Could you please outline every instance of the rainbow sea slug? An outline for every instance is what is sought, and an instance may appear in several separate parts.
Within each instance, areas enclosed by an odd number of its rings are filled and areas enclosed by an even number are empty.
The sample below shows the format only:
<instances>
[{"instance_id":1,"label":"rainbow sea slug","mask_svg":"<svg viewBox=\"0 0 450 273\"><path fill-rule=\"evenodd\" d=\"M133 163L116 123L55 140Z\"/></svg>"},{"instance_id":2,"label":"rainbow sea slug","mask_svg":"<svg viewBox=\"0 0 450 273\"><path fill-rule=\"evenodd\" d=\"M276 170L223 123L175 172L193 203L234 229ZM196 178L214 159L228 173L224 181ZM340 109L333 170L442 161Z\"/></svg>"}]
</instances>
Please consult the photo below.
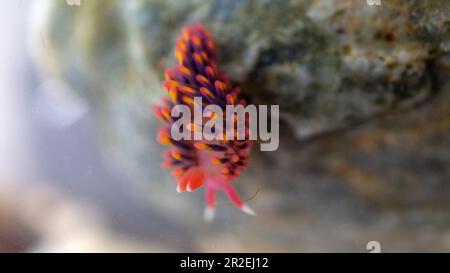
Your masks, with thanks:
<instances>
[{"instance_id":1,"label":"rainbow sea slug","mask_svg":"<svg viewBox=\"0 0 450 273\"><path fill-rule=\"evenodd\" d=\"M193 109L198 101L195 99L201 97L203 106L214 105L221 107L225 114L227 105L246 105L246 101L240 98L240 88L233 86L227 76L220 72L217 62L217 53L216 46L211 35L206 28L199 24L184 27L180 36L177 41L175 50L176 64L172 68L165 70L165 80L162 86L167 93L161 105L154 106L154 112L164 122L158 133L158 141L170 147L168 151L164 153L164 167L172 168L172 172L177 184L177 191L181 193L193 191L204 187L206 205L205 214L205 219L210 220L214 216L216 195L217 191L223 191L234 205L246 213L254 215L254 211L242 201L234 188L232 183L248 165L249 153L252 143L247 137L242 140L231 139L225 135L228 128L220 132L215 128L214 134L222 134L222 140L190 139L177 140L172 137L171 130L172 125L178 120L171 115L174 106L183 105ZM189 132L195 133L201 126L195 123L194 118L189 127ZM225 122L222 117L212 114L209 119L220 118L220 122ZM244 123L246 136L249 134L248 121Z\"/></svg>"}]
</instances>

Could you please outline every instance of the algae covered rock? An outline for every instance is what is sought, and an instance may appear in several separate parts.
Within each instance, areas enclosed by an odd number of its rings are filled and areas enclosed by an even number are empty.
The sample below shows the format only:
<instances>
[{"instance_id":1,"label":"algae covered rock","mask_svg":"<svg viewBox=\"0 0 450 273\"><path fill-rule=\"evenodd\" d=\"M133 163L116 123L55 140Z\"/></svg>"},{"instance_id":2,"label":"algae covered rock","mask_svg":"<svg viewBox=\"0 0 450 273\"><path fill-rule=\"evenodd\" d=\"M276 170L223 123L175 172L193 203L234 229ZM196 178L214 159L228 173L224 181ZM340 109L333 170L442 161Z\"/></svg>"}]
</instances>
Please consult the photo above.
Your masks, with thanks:
<instances>
[{"instance_id":1,"label":"algae covered rock","mask_svg":"<svg viewBox=\"0 0 450 273\"><path fill-rule=\"evenodd\" d=\"M367 241L376 238L390 250L445 249L450 248L450 186L450 4L445 0L402 0L382 1L382 6L370 6L363 0L247 1L232 0L190 1L137 0L123 1L104 0L85 1L77 8L58 1L47 0L36 6L38 14L36 26L44 41L37 55L48 74L63 80L92 104L98 122L99 140L105 151L133 181L141 181L150 202L178 221L197 239L199 249L212 250L211 242L229 242L220 249L239 250L363 250ZM167 173L160 169L159 148L154 139L157 123L147 106L163 94L160 84L164 69L171 64L175 40L183 25L201 21L211 32L218 45L220 66L243 90L244 96L253 104L279 104L282 124L280 150L272 153L253 152L249 170L236 183L250 197L257 192L251 203L263 216L253 219L237 216L231 208L219 216L215 231L206 228L200 220L201 194L196 199L176 195Z\"/></svg>"},{"instance_id":2,"label":"algae covered rock","mask_svg":"<svg viewBox=\"0 0 450 273\"><path fill-rule=\"evenodd\" d=\"M433 85L432 61L448 48L448 5L441 1L425 4L429 1L389 1L378 7L370 6L362 1L353 0L339 1L195 1L137 1L95 1L76 8L62 4L51 3L49 8L51 16L46 16L47 38L52 47L64 48L64 52L51 51L52 61L64 59L63 63L53 64L53 69L80 90L93 89L87 95L94 93L98 96L135 89L145 89L145 93L160 93L157 83L161 80L163 70L170 63L175 37L183 25L196 22L203 22L218 40L222 67L235 81L243 86L250 101L257 103L280 104L283 117L297 132L301 138L347 126L383 113L422 101L432 93Z\"/></svg>"}]
</instances>

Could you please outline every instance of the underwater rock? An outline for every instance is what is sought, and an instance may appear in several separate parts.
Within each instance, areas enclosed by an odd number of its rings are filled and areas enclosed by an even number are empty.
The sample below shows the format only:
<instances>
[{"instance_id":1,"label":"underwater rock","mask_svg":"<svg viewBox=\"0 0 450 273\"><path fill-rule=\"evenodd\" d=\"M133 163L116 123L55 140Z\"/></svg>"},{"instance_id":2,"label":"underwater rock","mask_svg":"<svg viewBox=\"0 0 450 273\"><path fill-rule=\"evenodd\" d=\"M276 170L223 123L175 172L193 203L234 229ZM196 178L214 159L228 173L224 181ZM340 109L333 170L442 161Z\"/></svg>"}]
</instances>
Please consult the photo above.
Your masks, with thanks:
<instances>
[{"instance_id":1,"label":"underwater rock","mask_svg":"<svg viewBox=\"0 0 450 273\"><path fill-rule=\"evenodd\" d=\"M358 0L334 1L330 0L312 1L182 1L135 1L98 1L77 7L49 2L49 15L44 23L46 45L43 49L46 60L54 73L59 75L87 97L96 97L95 101L102 101L104 96L132 91L146 98L161 94L159 83L164 69L170 62L176 34L183 25L200 21L206 25L217 39L221 66L235 82L243 86L250 101L254 103L280 104L282 117L302 138L344 127L369 119L375 115L410 107L433 94L433 61L450 50L448 12L449 6L440 1L390 1L377 8Z\"/></svg>"},{"instance_id":2,"label":"underwater rock","mask_svg":"<svg viewBox=\"0 0 450 273\"><path fill-rule=\"evenodd\" d=\"M379 240L389 250L446 249L450 247L449 187L450 171L450 6L446 0L403 0L383 1L382 6L369 6L364 0L250 1L226 0L196 1L152 0L114 1L110 0L86 1L79 7L69 6L60 1L47 0L39 4L36 28L41 46L36 55L47 74L63 80L92 105L99 125L99 141L120 168L142 187L151 204L163 210L192 232L202 250L219 250L210 243L228 241L220 250L330 250L364 250L369 237ZM250 167L235 184L250 197L257 193L250 202L262 217L251 219L236 215L231 209L218 218L216 230L207 230L200 220L201 192L195 204L189 197L177 195L170 177L160 166L159 147L154 140L157 124L148 106L163 94L161 83L164 69L171 64L175 40L183 25L201 21L217 40L220 66L242 89L251 104L280 104L282 127L279 151L270 153L253 152ZM239 233L242 240L231 237L231 233Z\"/></svg>"}]
</instances>

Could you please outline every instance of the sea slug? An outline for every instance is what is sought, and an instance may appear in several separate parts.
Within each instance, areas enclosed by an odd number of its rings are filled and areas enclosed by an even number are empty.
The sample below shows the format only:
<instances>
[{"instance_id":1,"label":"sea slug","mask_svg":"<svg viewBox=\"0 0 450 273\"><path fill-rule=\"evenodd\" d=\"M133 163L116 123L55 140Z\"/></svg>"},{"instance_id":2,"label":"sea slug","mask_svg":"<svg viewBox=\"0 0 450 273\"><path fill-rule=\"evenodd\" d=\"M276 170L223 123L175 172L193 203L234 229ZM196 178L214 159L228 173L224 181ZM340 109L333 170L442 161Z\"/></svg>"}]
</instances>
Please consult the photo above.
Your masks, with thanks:
<instances>
[{"instance_id":1,"label":"sea slug","mask_svg":"<svg viewBox=\"0 0 450 273\"><path fill-rule=\"evenodd\" d=\"M210 105L218 105L225 113L227 105L246 105L246 101L240 98L240 88L233 85L227 76L218 69L216 45L207 29L199 24L183 27L181 36L177 40L175 51L176 63L173 68L165 70L165 80L162 85L168 96L164 98L162 104L153 107L156 114L163 122L158 134L158 142L170 146L169 151L165 153L163 166L173 168L172 172L177 182L177 191L181 193L186 191L190 192L204 186L206 204L205 219L210 220L214 217L216 196L217 191L223 191L234 205L246 213L254 215L254 211L242 201L234 188L232 183L248 165L249 151L253 142L247 137L242 140L231 139L224 136L223 140L175 140L171 134L171 127L177 119L172 117L171 112L176 105L185 105L193 110L195 102L194 98L202 97L203 107ZM193 122L189 128L192 132L203 129ZM249 136L248 119L245 123L245 135ZM214 132L225 135L225 132ZM211 118L218 118L213 115Z\"/></svg>"}]
</instances>

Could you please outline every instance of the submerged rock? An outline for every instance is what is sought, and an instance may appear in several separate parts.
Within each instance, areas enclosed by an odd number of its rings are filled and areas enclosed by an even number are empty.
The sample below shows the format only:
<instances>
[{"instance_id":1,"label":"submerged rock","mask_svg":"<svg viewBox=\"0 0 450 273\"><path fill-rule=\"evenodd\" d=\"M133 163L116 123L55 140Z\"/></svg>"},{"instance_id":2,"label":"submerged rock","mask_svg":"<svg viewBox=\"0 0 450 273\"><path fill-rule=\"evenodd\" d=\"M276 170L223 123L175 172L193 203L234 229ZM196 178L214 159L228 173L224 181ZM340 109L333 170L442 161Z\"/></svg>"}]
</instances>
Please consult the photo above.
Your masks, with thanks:
<instances>
[{"instance_id":1,"label":"submerged rock","mask_svg":"<svg viewBox=\"0 0 450 273\"><path fill-rule=\"evenodd\" d=\"M375 238L391 250L444 250L450 248L450 186L450 4L445 0L405 0L383 1L381 6L369 6L363 0L251 1L225 0L200 1L150 0L116 1L108 0L86 1L79 7L69 6L62 2L48 0L36 8L41 11L37 26L42 49L36 54L45 70L53 77L59 77L90 102L97 117L101 146L134 181L143 181L149 201L177 219L198 241L199 249L208 250L353 250L364 250L366 242ZM214 232L201 223L201 193L194 204L192 196L176 195L167 173L160 168L159 147L153 140L157 124L147 106L163 94L160 84L164 68L171 63L175 39L183 25L201 21L210 30L218 43L221 66L242 89L251 104L280 104L282 124L280 150L271 154L254 151L250 167L235 184L248 194L258 192L251 202L262 216L252 219L239 216L232 209L220 215ZM230 244L218 249L210 245L225 240Z\"/></svg>"}]
</instances>

